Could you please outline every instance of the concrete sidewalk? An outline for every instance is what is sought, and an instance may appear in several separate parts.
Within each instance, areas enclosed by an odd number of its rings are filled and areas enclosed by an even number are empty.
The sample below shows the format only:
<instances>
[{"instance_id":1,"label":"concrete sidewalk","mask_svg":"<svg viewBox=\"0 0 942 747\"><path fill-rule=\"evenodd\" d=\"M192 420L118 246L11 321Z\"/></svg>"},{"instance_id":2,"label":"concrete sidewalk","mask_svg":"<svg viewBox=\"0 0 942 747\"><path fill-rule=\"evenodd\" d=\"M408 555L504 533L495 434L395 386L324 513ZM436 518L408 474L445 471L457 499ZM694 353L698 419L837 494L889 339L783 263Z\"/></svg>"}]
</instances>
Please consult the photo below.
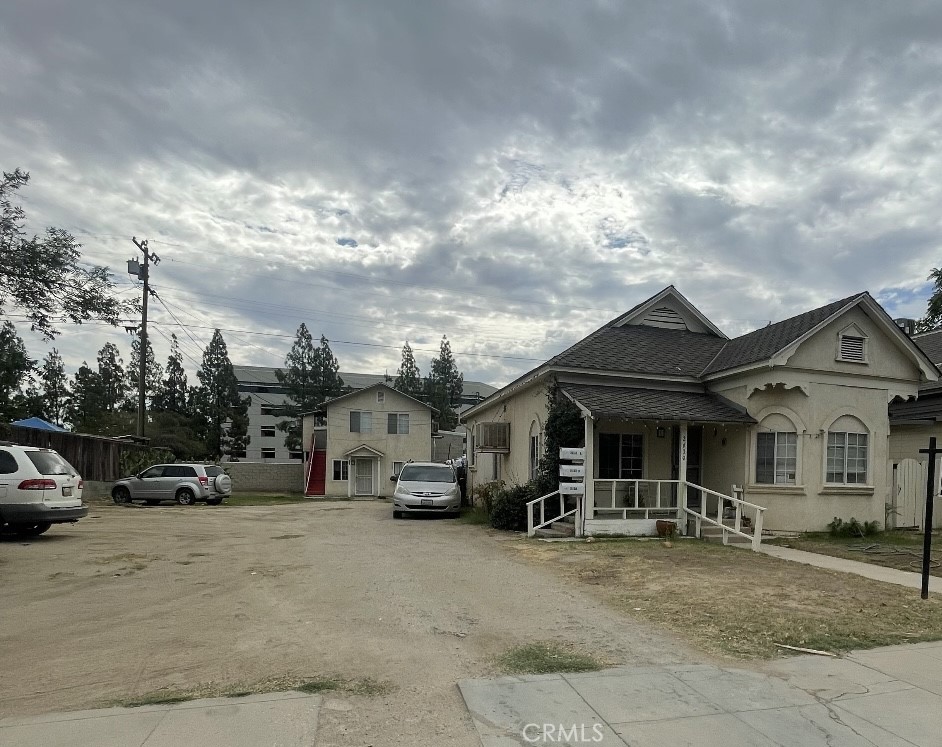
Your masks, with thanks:
<instances>
[{"instance_id":1,"label":"concrete sidewalk","mask_svg":"<svg viewBox=\"0 0 942 747\"><path fill-rule=\"evenodd\" d=\"M760 544L759 551L775 557L827 569L850 573L880 581L914 588L921 589L921 573L909 572L868 563L799 550L774 545ZM942 577L929 576L929 592L942 593Z\"/></svg>"},{"instance_id":2,"label":"concrete sidewalk","mask_svg":"<svg viewBox=\"0 0 942 747\"><path fill-rule=\"evenodd\" d=\"M0 719L0 744L21 747L71 747L89 745L97 747L183 747L189 745L204 747L257 747L268 745L308 747L314 744L322 697L294 692L287 692L232 698L220 698L189 701L178 704L106 709L50 714L36 717Z\"/></svg>"},{"instance_id":3,"label":"concrete sidewalk","mask_svg":"<svg viewBox=\"0 0 942 747\"><path fill-rule=\"evenodd\" d=\"M765 672L705 665L618 668L592 673L509 677L493 680L468 680L458 683L484 747L536 744L664 747L859 747L864 744L879 747L942 747L942 641L857 652L843 658L803 656L768 664Z\"/></svg>"}]
</instances>

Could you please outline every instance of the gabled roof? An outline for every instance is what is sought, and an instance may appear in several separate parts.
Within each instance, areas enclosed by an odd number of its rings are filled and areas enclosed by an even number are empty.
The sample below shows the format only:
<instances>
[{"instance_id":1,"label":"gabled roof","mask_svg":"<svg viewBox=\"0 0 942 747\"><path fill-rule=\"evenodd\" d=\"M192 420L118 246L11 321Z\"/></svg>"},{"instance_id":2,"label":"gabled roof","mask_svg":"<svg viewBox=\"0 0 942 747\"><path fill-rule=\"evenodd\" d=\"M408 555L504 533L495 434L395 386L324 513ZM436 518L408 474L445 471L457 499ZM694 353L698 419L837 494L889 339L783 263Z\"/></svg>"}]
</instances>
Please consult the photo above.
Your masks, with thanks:
<instances>
[{"instance_id":1,"label":"gabled roof","mask_svg":"<svg viewBox=\"0 0 942 747\"><path fill-rule=\"evenodd\" d=\"M859 293L854 295L770 325L733 339L726 344L716 357L703 371L703 376L770 359L846 306L867 294Z\"/></svg>"},{"instance_id":2,"label":"gabled roof","mask_svg":"<svg viewBox=\"0 0 942 747\"><path fill-rule=\"evenodd\" d=\"M696 378L717 354L726 342L725 338L703 333L636 325L628 325L601 329L550 360L547 365L564 368L617 371L626 373Z\"/></svg>"},{"instance_id":3,"label":"gabled roof","mask_svg":"<svg viewBox=\"0 0 942 747\"><path fill-rule=\"evenodd\" d=\"M349 450L343 453L342 456L346 457L357 456L375 456L381 458L385 456L383 452L366 444L360 444L360 445Z\"/></svg>"},{"instance_id":4,"label":"gabled roof","mask_svg":"<svg viewBox=\"0 0 942 747\"><path fill-rule=\"evenodd\" d=\"M662 390L614 386L562 384L560 390L594 418L653 420L667 422L755 423L754 418L720 396L711 393Z\"/></svg>"},{"instance_id":5,"label":"gabled roof","mask_svg":"<svg viewBox=\"0 0 942 747\"><path fill-rule=\"evenodd\" d=\"M708 332L725 339L727 336L717 327L681 293L672 284L608 323L606 327L624 326L633 323L636 319L643 318L661 304L668 304L672 301L676 303L705 328Z\"/></svg>"},{"instance_id":6,"label":"gabled roof","mask_svg":"<svg viewBox=\"0 0 942 747\"><path fill-rule=\"evenodd\" d=\"M923 350L927 356L934 364L938 365L942 364L942 329L941 329L915 335L911 338L919 348Z\"/></svg>"},{"instance_id":7,"label":"gabled roof","mask_svg":"<svg viewBox=\"0 0 942 747\"><path fill-rule=\"evenodd\" d=\"M400 391L384 383L377 383L362 389L358 389L328 400L320 404L313 412L323 412L328 407L348 398L361 395L366 392L376 389L385 389L409 400L421 406L426 408L434 413L438 413L438 410L430 405Z\"/></svg>"}]
</instances>

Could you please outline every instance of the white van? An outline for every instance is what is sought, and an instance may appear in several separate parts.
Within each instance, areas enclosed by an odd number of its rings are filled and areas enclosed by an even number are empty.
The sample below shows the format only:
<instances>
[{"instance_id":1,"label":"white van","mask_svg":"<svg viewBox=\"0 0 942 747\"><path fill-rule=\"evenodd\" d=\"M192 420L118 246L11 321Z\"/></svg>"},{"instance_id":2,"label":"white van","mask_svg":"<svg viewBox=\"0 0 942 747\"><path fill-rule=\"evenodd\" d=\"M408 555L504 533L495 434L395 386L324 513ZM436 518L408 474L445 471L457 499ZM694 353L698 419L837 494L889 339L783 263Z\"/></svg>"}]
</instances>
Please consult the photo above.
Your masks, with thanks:
<instances>
[{"instance_id":1,"label":"white van","mask_svg":"<svg viewBox=\"0 0 942 747\"><path fill-rule=\"evenodd\" d=\"M20 536L39 536L56 523L74 522L88 514L88 508L82 502L83 481L74 468L54 450L16 445L0 442L0 530L12 532Z\"/></svg>"}]
</instances>

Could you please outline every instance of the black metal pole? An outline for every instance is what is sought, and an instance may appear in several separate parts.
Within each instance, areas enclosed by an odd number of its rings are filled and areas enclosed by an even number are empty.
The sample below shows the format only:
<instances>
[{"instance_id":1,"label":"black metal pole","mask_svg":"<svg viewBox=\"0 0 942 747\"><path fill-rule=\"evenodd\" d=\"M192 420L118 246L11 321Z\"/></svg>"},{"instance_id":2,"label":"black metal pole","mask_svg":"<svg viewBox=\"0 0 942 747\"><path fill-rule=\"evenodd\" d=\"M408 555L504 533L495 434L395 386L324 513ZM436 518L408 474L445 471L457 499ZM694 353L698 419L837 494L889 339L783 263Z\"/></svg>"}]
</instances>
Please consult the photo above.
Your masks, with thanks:
<instances>
[{"instance_id":1,"label":"black metal pole","mask_svg":"<svg viewBox=\"0 0 942 747\"><path fill-rule=\"evenodd\" d=\"M933 518L934 496L936 489L935 465L937 456L940 450L936 448L937 442L935 437L930 437L928 449L921 449L920 453L928 453L929 457L925 512L924 517L924 538L922 574L921 599L928 599L929 588L931 545Z\"/></svg>"}]
</instances>

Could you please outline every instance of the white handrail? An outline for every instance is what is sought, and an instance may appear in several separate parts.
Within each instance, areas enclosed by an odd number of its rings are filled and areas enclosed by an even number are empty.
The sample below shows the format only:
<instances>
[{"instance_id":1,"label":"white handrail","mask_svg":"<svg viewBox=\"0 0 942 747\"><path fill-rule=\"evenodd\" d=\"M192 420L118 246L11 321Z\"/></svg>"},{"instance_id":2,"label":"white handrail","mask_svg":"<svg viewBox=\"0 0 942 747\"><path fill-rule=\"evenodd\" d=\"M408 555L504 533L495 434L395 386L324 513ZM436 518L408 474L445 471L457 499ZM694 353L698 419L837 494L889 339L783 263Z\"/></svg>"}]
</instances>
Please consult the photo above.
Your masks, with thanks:
<instances>
[{"instance_id":1,"label":"white handrail","mask_svg":"<svg viewBox=\"0 0 942 747\"><path fill-rule=\"evenodd\" d=\"M527 536L531 537L535 535L536 530L571 516L575 516L575 536L582 536L581 517L582 496L576 496L576 507L568 511L565 510L565 498L558 489L550 493L527 502L527 519L528 525ZM545 501L557 495L559 496L559 514L546 520ZM540 517L540 522L536 524L534 516L534 507L539 503Z\"/></svg>"},{"instance_id":2,"label":"white handrail","mask_svg":"<svg viewBox=\"0 0 942 747\"><path fill-rule=\"evenodd\" d=\"M728 544L728 534L734 534L750 540L752 544L752 549L757 551L761 543L761 535L765 508L730 495L723 494L693 483L686 481L687 487L715 496L718 500L716 520L712 518L706 513L705 502L701 501L699 512L684 505L682 510L696 518L696 537L701 537L703 521L722 529L722 538L723 544ZM743 506L755 509L756 515L752 535L746 533L741 530L742 510ZM736 514L733 528L723 523L723 516L724 504L727 500L736 507ZM742 493L742 489L733 484L732 493Z\"/></svg>"}]
</instances>

